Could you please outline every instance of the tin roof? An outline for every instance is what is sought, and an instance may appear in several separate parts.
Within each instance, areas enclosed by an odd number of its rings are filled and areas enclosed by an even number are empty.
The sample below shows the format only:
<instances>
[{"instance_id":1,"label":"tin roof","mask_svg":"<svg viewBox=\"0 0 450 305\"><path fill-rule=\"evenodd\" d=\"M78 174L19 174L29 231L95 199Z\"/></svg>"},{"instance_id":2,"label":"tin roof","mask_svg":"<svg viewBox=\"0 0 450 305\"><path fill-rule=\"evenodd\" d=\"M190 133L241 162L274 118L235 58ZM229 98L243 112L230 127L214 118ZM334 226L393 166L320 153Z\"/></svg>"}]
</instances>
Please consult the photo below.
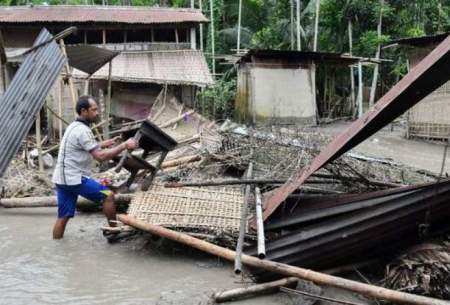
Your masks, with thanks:
<instances>
[{"instance_id":1,"label":"tin roof","mask_svg":"<svg viewBox=\"0 0 450 305\"><path fill-rule=\"evenodd\" d=\"M348 54L335 53L325 52L301 51L273 50L265 50L251 49L240 58L238 62L251 62L255 59L264 60L282 60L294 62L309 61L329 63L345 65L349 65L357 63L360 61L366 61L367 59L352 56Z\"/></svg>"},{"instance_id":2,"label":"tin roof","mask_svg":"<svg viewBox=\"0 0 450 305\"><path fill-rule=\"evenodd\" d=\"M400 45L417 46L425 46L439 43L443 41L446 37L450 35L450 32L449 32L441 34L426 36L408 38L404 38L391 41L386 45L398 44Z\"/></svg>"},{"instance_id":3,"label":"tin roof","mask_svg":"<svg viewBox=\"0 0 450 305\"><path fill-rule=\"evenodd\" d=\"M142 7L110 6L83 6L56 5L52 6L0 6L0 24L5 23L48 23L52 22L65 23L88 23L92 22L103 23L144 24L186 23L195 23L208 22L208 20L198 9L174 8Z\"/></svg>"},{"instance_id":4,"label":"tin roof","mask_svg":"<svg viewBox=\"0 0 450 305\"><path fill-rule=\"evenodd\" d=\"M214 84L214 82L208 68L206 61L202 52L198 50L177 50L173 51L160 51L138 52L123 52L112 60L112 70L111 77L113 81L165 84L206 86ZM92 75L91 79L108 79L108 65L105 65L98 71ZM88 76L79 70L73 70L73 76L77 78L84 78Z\"/></svg>"},{"instance_id":5,"label":"tin roof","mask_svg":"<svg viewBox=\"0 0 450 305\"><path fill-rule=\"evenodd\" d=\"M65 62L65 58L55 41L50 41L54 37L44 28L38 36L33 46L42 45L26 55L25 60L18 70L1 99L0 116L0 130L2 130L2 135L0 139L0 178L19 149L22 142L35 120L35 117L43 105L46 97L58 76Z\"/></svg>"}]
</instances>

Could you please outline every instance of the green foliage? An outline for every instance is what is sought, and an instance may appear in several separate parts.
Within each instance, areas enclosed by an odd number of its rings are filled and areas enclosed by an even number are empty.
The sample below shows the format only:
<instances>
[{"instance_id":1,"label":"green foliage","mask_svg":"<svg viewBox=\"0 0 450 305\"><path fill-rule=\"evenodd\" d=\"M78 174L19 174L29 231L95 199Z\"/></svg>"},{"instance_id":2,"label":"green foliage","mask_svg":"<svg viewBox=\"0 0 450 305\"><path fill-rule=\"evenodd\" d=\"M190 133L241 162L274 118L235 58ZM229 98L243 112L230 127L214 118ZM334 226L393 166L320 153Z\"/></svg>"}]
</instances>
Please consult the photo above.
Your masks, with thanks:
<instances>
[{"instance_id":1,"label":"green foliage","mask_svg":"<svg viewBox=\"0 0 450 305\"><path fill-rule=\"evenodd\" d=\"M204 115L211 118L216 119L226 118L231 116L233 111L236 88L236 69L232 68L226 72L222 78L218 79L213 87L205 89L199 93L198 98L199 103L196 108Z\"/></svg>"}]
</instances>

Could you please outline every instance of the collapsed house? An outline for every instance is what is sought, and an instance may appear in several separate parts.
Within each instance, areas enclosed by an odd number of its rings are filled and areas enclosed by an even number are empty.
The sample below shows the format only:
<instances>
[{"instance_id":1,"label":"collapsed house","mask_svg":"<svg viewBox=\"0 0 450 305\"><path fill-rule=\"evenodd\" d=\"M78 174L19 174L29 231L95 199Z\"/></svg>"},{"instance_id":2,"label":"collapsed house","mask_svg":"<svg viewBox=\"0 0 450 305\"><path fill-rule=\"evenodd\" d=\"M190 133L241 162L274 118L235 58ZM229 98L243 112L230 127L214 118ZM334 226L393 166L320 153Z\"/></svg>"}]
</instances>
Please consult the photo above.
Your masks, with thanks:
<instances>
[{"instance_id":1,"label":"collapsed house","mask_svg":"<svg viewBox=\"0 0 450 305\"><path fill-rule=\"evenodd\" d=\"M425 97L416 105L407 112L407 137L435 140L447 140L450 133L450 119L448 115L450 108L450 104L449 100L450 94L450 83L447 82ZM393 46L400 46L406 48L408 59L408 69L411 70L422 60L441 42L448 36L448 33L439 35L400 39L391 42Z\"/></svg>"},{"instance_id":2,"label":"collapsed house","mask_svg":"<svg viewBox=\"0 0 450 305\"><path fill-rule=\"evenodd\" d=\"M31 45L40 29L45 26L51 33L55 33L69 26L77 26L78 33L65 38L65 47L67 55L85 53L83 60L95 63L98 59L86 47L97 46L120 54L112 62L95 73L87 73L67 67L47 98L47 103L55 110L62 104L61 117L66 121L72 121L74 114L73 106L77 96L89 93L110 106L110 114L121 119L130 120L142 119L148 116L151 106L157 98L174 99L179 103L192 106L198 88L212 85L213 81L202 51L198 50L197 39L199 25L208 21L200 11L194 9L151 8L108 6L21 6L0 8L0 23L7 62L4 66L2 81L4 90L8 85L23 58L20 54ZM58 123L54 122L53 127L58 130Z\"/></svg>"}]
</instances>

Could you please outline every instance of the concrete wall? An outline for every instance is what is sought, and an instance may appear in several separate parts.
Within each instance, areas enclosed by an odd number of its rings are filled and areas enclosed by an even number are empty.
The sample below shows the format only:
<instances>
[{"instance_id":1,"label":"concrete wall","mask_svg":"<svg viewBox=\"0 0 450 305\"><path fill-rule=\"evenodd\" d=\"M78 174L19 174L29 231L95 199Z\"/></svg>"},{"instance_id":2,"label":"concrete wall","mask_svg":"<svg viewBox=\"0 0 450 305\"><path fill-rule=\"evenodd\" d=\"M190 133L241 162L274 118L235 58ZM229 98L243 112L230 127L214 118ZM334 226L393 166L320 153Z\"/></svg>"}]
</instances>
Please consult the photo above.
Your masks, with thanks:
<instances>
[{"instance_id":1,"label":"concrete wall","mask_svg":"<svg viewBox=\"0 0 450 305\"><path fill-rule=\"evenodd\" d=\"M315 122L316 113L315 96L313 91L312 80L315 74L310 68L294 67L287 68L253 65L249 65L248 73L244 70L239 73L238 84L238 104L239 112L243 111L247 100L247 114L243 113L242 117L249 118L254 123L258 124L273 123L301 123L310 124Z\"/></svg>"}]
</instances>

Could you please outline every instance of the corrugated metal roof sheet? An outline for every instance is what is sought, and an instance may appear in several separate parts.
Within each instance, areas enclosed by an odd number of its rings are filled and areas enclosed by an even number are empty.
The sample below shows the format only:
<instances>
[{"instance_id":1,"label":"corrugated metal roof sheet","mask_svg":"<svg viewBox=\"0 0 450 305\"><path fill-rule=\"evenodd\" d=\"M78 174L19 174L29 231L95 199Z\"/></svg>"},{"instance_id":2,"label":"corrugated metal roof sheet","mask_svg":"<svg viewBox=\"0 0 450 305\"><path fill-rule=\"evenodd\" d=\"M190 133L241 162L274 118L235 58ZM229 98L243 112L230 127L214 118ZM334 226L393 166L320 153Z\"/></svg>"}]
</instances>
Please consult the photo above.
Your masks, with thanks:
<instances>
[{"instance_id":1,"label":"corrugated metal roof sheet","mask_svg":"<svg viewBox=\"0 0 450 305\"><path fill-rule=\"evenodd\" d=\"M208 19L198 9L185 9L146 7L103 6L76 6L57 5L53 6L22 6L0 7L0 23L34 23L38 22L47 23L51 22L66 23L85 23L89 22L112 23L139 24L189 23L193 23L208 22Z\"/></svg>"},{"instance_id":2,"label":"corrugated metal roof sheet","mask_svg":"<svg viewBox=\"0 0 450 305\"><path fill-rule=\"evenodd\" d=\"M437 232L441 233L450 231L448 219L450 215L450 180L446 179L440 182L399 188L349 196L345 195L316 198L298 205L291 209L290 207L272 219L271 225L264 227L272 233L265 236L274 236L276 231L278 236L266 242L266 259L288 264L296 265L317 270L332 268L379 257L383 254L391 255L417 242L428 227L430 236ZM252 247L247 253L257 256L257 251L256 247ZM266 273L258 275L265 280L273 275ZM329 202L323 205L319 210L316 203Z\"/></svg>"},{"instance_id":3,"label":"corrugated metal roof sheet","mask_svg":"<svg viewBox=\"0 0 450 305\"><path fill-rule=\"evenodd\" d=\"M113 51L88 45L77 45L75 46L66 46L66 51L70 66L74 67L86 73L91 74L95 72L103 66L113 58L117 56L121 52Z\"/></svg>"},{"instance_id":4,"label":"corrugated metal roof sheet","mask_svg":"<svg viewBox=\"0 0 450 305\"><path fill-rule=\"evenodd\" d=\"M214 82L208 68L206 61L202 52L197 50L180 50L176 51L135 52L123 52L112 60L112 81L167 84L178 84L202 86L212 85ZM105 65L98 71L92 75L91 79L108 79L108 65ZM87 75L77 70L73 70L73 76L77 78L85 78Z\"/></svg>"},{"instance_id":5,"label":"corrugated metal roof sheet","mask_svg":"<svg viewBox=\"0 0 450 305\"><path fill-rule=\"evenodd\" d=\"M41 108L50 89L53 85L63 66L65 59L59 48L55 42L51 41L29 53L22 65L21 65L0 101L0 128L1 132L0 143L0 177L4 173L9 163L19 149L22 141L28 132L35 119L36 114ZM33 46L35 46L52 38L52 35L44 28L40 33Z\"/></svg>"}]
</instances>

